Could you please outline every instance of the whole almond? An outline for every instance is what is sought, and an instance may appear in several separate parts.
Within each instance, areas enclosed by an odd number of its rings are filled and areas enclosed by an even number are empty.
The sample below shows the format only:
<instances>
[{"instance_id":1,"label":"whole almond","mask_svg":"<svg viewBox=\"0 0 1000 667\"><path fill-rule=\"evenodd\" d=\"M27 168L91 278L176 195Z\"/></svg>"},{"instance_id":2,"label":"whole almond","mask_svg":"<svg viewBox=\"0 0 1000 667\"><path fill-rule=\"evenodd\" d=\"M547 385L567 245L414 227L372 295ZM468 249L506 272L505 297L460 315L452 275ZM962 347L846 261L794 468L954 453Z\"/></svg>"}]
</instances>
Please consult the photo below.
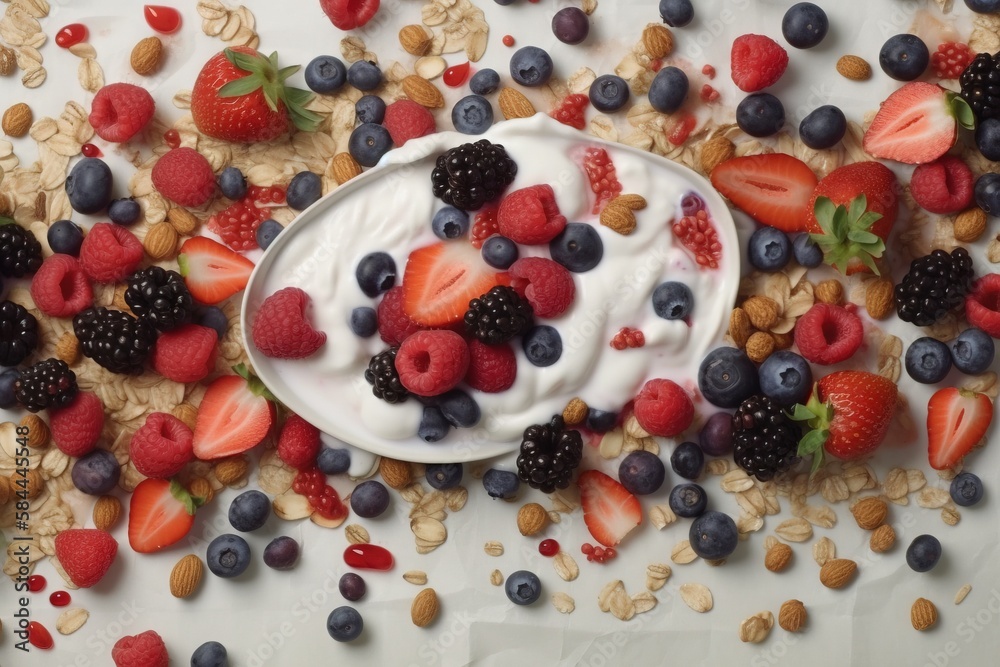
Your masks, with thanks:
<instances>
[{"instance_id":1,"label":"whole almond","mask_svg":"<svg viewBox=\"0 0 1000 667\"><path fill-rule=\"evenodd\" d=\"M5 76L9 75L15 71L17 67L17 57L15 52L6 46L0 45L0 76Z\"/></svg>"},{"instance_id":2,"label":"whole almond","mask_svg":"<svg viewBox=\"0 0 1000 667\"><path fill-rule=\"evenodd\" d=\"M816 300L822 303L837 305L840 304L843 298L843 287L841 283L834 279L828 279L817 284L814 289L814 296Z\"/></svg>"},{"instance_id":3,"label":"whole almond","mask_svg":"<svg viewBox=\"0 0 1000 667\"><path fill-rule=\"evenodd\" d=\"M646 208L648 204L646 200L642 195L631 193L615 196L609 203L616 203L627 207L632 210L642 210Z\"/></svg>"},{"instance_id":4,"label":"whole almond","mask_svg":"<svg viewBox=\"0 0 1000 667\"><path fill-rule=\"evenodd\" d=\"M187 235L192 233L198 226L199 221L193 214L185 209L178 207L173 207L167 211L167 220L179 235Z\"/></svg>"},{"instance_id":5,"label":"whole almond","mask_svg":"<svg viewBox=\"0 0 1000 667\"><path fill-rule=\"evenodd\" d=\"M919 631L923 631L928 629L935 625L938 619L938 613L934 604L929 600L925 598L918 598L913 604L911 608L911 622L914 628Z\"/></svg>"},{"instance_id":6,"label":"whole almond","mask_svg":"<svg viewBox=\"0 0 1000 667\"><path fill-rule=\"evenodd\" d=\"M753 326L745 310L741 308L735 308L731 313L729 323L729 334L732 338L736 346L741 349L745 348L747 342L753 331Z\"/></svg>"},{"instance_id":7,"label":"whole almond","mask_svg":"<svg viewBox=\"0 0 1000 667\"><path fill-rule=\"evenodd\" d=\"M751 324L756 328L762 330L767 330L776 325L779 319L780 309L776 301L766 296L756 295L750 297L743 303L742 307L748 316Z\"/></svg>"},{"instance_id":8,"label":"whole almond","mask_svg":"<svg viewBox=\"0 0 1000 667\"><path fill-rule=\"evenodd\" d=\"M331 167L333 176L338 184L343 184L362 173L362 168L355 158L349 152L342 152L335 155L332 159L332 163Z\"/></svg>"},{"instance_id":9,"label":"whole almond","mask_svg":"<svg viewBox=\"0 0 1000 667\"><path fill-rule=\"evenodd\" d=\"M564 422L567 426L573 426L584 422L588 413L589 409L586 403L578 397L574 397L567 404L563 411L562 415Z\"/></svg>"},{"instance_id":10,"label":"whole almond","mask_svg":"<svg viewBox=\"0 0 1000 667\"><path fill-rule=\"evenodd\" d=\"M436 617L439 611L439 601L434 588L427 588L420 591L414 599L411 605L411 619L414 625L421 627L426 627L432 623Z\"/></svg>"},{"instance_id":11,"label":"whole almond","mask_svg":"<svg viewBox=\"0 0 1000 667\"><path fill-rule=\"evenodd\" d=\"M162 222L151 225L143 241L143 246L148 256L154 260L172 259L176 254L178 238L178 233L172 225L166 222Z\"/></svg>"},{"instance_id":12,"label":"whole almond","mask_svg":"<svg viewBox=\"0 0 1000 667\"><path fill-rule=\"evenodd\" d=\"M629 235L636 229L636 220L634 212L627 206L623 204L616 204L612 201L601 211L599 220L601 224L622 235Z\"/></svg>"},{"instance_id":13,"label":"whole almond","mask_svg":"<svg viewBox=\"0 0 1000 667\"><path fill-rule=\"evenodd\" d=\"M412 481L412 475L409 463L396 459L386 457L382 457L379 462L379 473L387 485L392 488L397 490L407 487Z\"/></svg>"},{"instance_id":14,"label":"whole almond","mask_svg":"<svg viewBox=\"0 0 1000 667\"><path fill-rule=\"evenodd\" d=\"M198 409L189 403L180 403L171 410L172 415L184 423L193 430L195 429Z\"/></svg>"},{"instance_id":15,"label":"whole almond","mask_svg":"<svg viewBox=\"0 0 1000 667\"><path fill-rule=\"evenodd\" d=\"M501 112L505 119L527 118L533 116L536 112L535 108L528 98L519 91L513 88L503 88L500 92L498 98L498 104Z\"/></svg>"},{"instance_id":16,"label":"whole almond","mask_svg":"<svg viewBox=\"0 0 1000 667\"><path fill-rule=\"evenodd\" d=\"M163 45L160 39L155 36L150 36L139 41L132 50L130 60L130 64L133 70L141 76L145 76L155 73L160 67L163 50Z\"/></svg>"},{"instance_id":17,"label":"whole almond","mask_svg":"<svg viewBox=\"0 0 1000 667\"><path fill-rule=\"evenodd\" d=\"M533 536L542 532L548 523L549 519L548 514L544 507L538 503L529 503L522 506L517 513L517 527L521 534L525 536Z\"/></svg>"},{"instance_id":18,"label":"whole almond","mask_svg":"<svg viewBox=\"0 0 1000 667\"><path fill-rule=\"evenodd\" d=\"M121 517L122 509L121 502L116 496L104 495L98 498L93 509L93 518L95 527L102 530L109 531L115 526Z\"/></svg>"},{"instance_id":19,"label":"whole almond","mask_svg":"<svg viewBox=\"0 0 1000 667\"><path fill-rule=\"evenodd\" d=\"M208 503L214 498L215 492L209 480L203 477L193 477L188 484L188 491L193 497L202 499L204 503Z\"/></svg>"},{"instance_id":20,"label":"whole almond","mask_svg":"<svg viewBox=\"0 0 1000 667\"><path fill-rule=\"evenodd\" d=\"M179 561L173 568L170 575L169 584L170 591L173 596L179 598L186 598L193 594L197 589L203 576L204 566L200 558L194 554L188 554Z\"/></svg>"},{"instance_id":21,"label":"whole almond","mask_svg":"<svg viewBox=\"0 0 1000 667\"><path fill-rule=\"evenodd\" d=\"M820 574L820 580L823 585L829 588L838 589L847 585L853 577L857 569L857 565L853 560L847 559L833 559L828 561L821 567Z\"/></svg>"},{"instance_id":22,"label":"whole almond","mask_svg":"<svg viewBox=\"0 0 1000 667\"><path fill-rule=\"evenodd\" d=\"M29 106L24 103L16 103L7 109L4 113L2 119L2 130L8 136L17 138L25 136L30 129L32 123L33 115Z\"/></svg>"},{"instance_id":23,"label":"whole almond","mask_svg":"<svg viewBox=\"0 0 1000 667\"><path fill-rule=\"evenodd\" d=\"M40 221L45 222L47 218L47 194L43 191L39 191L36 195L33 208L33 219Z\"/></svg>"},{"instance_id":24,"label":"whole almond","mask_svg":"<svg viewBox=\"0 0 1000 667\"><path fill-rule=\"evenodd\" d=\"M444 98L441 92L429 81L417 75L408 75L402 80L401 85L406 96L411 100L429 109L444 107Z\"/></svg>"},{"instance_id":25,"label":"whole almond","mask_svg":"<svg viewBox=\"0 0 1000 667\"><path fill-rule=\"evenodd\" d=\"M779 626L789 632L796 632L800 630L807 620L808 615L803 603L795 599L786 601L782 604L779 611L778 622Z\"/></svg>"},{"instance_id":26,"label":"whole almond","mask_svg":"<svg viewBox=\"0 0 1000 667\"><path fill-rule=\"evenodd\" d=\"M404 50L413 55L418 56L422 56L426 54L430 47L433 37L429 30L421 25L415 24L407 25L400 29L398 36L399 41Z\"/></svg>"},{"instance_id":27,"label":"whole almond","mask_svg":"<svg viewBox=\"0 0 1000 667\"><path fill-rule=\"evenodd\" d=\"M783 350L791 348L794 342L794 336L792 332L779 333L771 331L770 333L775 343L775 349L779 350Z\"/></svg>"},{"instance_id":28,"label":"whole almond","mask_svg":"<svg viewBox=\"0 0 1000 667\"><path fill-rule=\"evenodd\" d=\"M870 281L867 284L865 294L865 306L868 313L872 318L878 320L883 319L893 312L894 304L894 288L892 280L890 278L883 276Z\"/></svg>"},{"instance_id":29,"label":"whole almond","mask_svg":"<svg viewBox=\"0 0 1000 667\"><path fill-rule=\"evenodd\" d=\"M21 419L20 426L28 429L26 436L26 443L29 448L38 449L46 447L48 445L50 437L50 431L45 421L38 414L29 414Z\"/></svg>"},{"instance_id":30,"label":"whole almond","mask_svg":"<svg viewBox=\"0 0 1000 667\"><path fill-rule=\"evenodd\" d=\"M671 31L663 25L653 23L646 26L642 33L642 42L645 49L650 58L657 59L664 58L672 53L674 45L674 41Z\"/></svg>"},{"instance_id":31,"label":"whole almond","mask_svg":"<svg viewBox=\"0 0 1000 667\"><path fill-rule=\"evenodd\" d=\"M775 349L775 340L769 332L759 331L752 334L747 340L745 347L746 354L753 362L758 364L762 363L772 354Z\"/></svg>"},{"instance_id":32,"label":"whole almond","mask_svg":"<svg viewBox=\"0 0 1000 667\"><path fill-rule=\"evenodd\" d=\"M884 524L874 529L870 537L870 547L873 552L878 553L883 553L892 548L895 542L896 538L895 532L892 526L888 524Z\"/></svg>"},{"instance_id":33,"label":"whole almond","mask_svg":"<svg viewBox=\"0 0 1000 667\"><path fill-rule=\"evenodd\" d=\"M216 463L213 470L219 482L226 486L238 483L247 475L249 466L246 458L242 456L236 456L223 459Z\"/></svg>"},{"instance_id":34,"label":"whole almond","mask_svg":"<svg viewBox=\"0 0 1000 667\"><path fill-rule=\"evenodd\" d=\"M974 207L958 213L954 222L953 231L955 239L960 242L973 242L979 239L986 229L987 223L987 213L980 208Z\"/></svg>"},{"instance_id":35,"label":"whole almond","mask_svg":"<svg viewBox=\"0 0 1000 667\"><path fill-rule=\"evenodd\" d=\"M79 360L80 354L80 342L72 331L66 331L60 337L56 344L55 354L57 358L72 366Z\"/></svg>"},{"instance_id":36,"label":"whole almond","mask_svg":"<svg viewBox=\"0 0 1000 667\"><path fill-rule=\"evenodd\" d=\"M17 478L12 477L8 480L12 488L16 488L18 493L24 492L26 500L31 500L37 497L45 487L45 482L38 469L30 469L23 479L25 485L21 485L22 480L19 474Z\"/></svg>"},{"instance_id":37,"label":"whole almond","mask_svg":"<svg viewBox=\"0 0 1000 667\"><path fill-rule=\"evenodd\" d=\"M859 500L851 506L850 510L860 528L867 530L873 530L883 524L888 513L888 508L885 502L876 496L869 496Z\"/></svg>"},{"instance_id":38,"label":"whole almond","mask_svg":"<svg viewBox=\"0 0 1000 667\"><path fill-rule=\"evenodd\" d=\"M715 167L735 156L735 146L733 142L725 136L717 135L703 143L701 147L700 162L702 169L705 174L710 174Z\"/></svg>"},{"instance_id":39,"label":"whole almond","mask_svg":"<svg viewBox=\"0 0 1000 667\"><path fill-rule=\"evenodd\" d=\"M767 570L774 572L783 572L789 565L793 555L792 549L786 544L779 542L766 552L764 563Z\"/></svg>"},{"instance_id":40,"label":"whole almond","mask_svg":"<svg viewBox=\"0 0 1000 667\"><path fill-rule=\"evenodd\" d=\"M837 61L836 68L837 72L846 78L857 81L867 80L871 77L872 69L868 62L859 56L851 55L844 55Z\"/></svg>"}]
</instances>

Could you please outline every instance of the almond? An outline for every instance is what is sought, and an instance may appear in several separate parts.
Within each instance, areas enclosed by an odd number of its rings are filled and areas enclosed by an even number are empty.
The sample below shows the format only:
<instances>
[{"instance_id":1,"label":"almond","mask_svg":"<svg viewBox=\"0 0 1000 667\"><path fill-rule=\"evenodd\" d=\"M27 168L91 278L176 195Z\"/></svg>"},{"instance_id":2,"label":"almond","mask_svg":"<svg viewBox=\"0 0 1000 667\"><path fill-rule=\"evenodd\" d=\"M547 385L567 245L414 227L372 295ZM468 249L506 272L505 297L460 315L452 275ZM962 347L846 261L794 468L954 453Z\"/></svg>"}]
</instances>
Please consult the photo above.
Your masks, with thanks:
<instances>
[{"instance_id":1,"label":"almond","mask_svg":"<svg viewBox=\"0 0 1000 667\"><path fill-rule=\"evenodd\" d=\"M750 360L758 364L762 363L771 355L775 348L775 340L769 332L759 331L754 333L748 338L745 348L746 353Z\"/></svg>"},{"instance_id":2,"label":"almond","mask_svg":"<svg viewBox=\"0 0 1000 667\"><path fill-rule=\"evenodd\" d=\"M859 56L851 55L844 55L836 62L836 71L846 78L856 81L862 81L871 78L872 69L868 62Z\"/></svg>"},{"instance_id":3,"label":"almond","mask_svg":"<svg viewBox=\"0 0 1000 667\"><path fill-rule=\"evenodd\" d=\"M756 295L750 297L743 303L742 307L748 316L751 324L756 328L760 330L767 330L776 325L779 319L780 308L776 301L766 296Z\"/></svg>"},{"instance_id":4,"label":"almond","mask_svg":"<svg viewBox=\"0 0 1000 667\"><path fill-rule=\"evenodd\" d=\"M132 50L130 60L130 64L133 70L141 76L145 76L155 73L160 67L163 49L163 45L160 39L154 36L150 36L139 41Z\"/></svg>"},{"instance_id":5,"label":"almond","mask_svg":"<svg viewBox=\"0 0 1000 667\"><path fill-rule=\"evenodd\" d=\"M753 327L747 314L742 308L736 308L731 312L729 324L729 334L732 338L736 346L741 349L745 348L747 342L753 331Z\"/></svg>"},{"instance_id":6,"label":"almond","mask_svg":"<svg viewBox=\"0 0 1000 667\"><path fill-rule=\"evenodd\" d=\"M537 112L530 100L517 90L513 88L503 88L500 92L498 98L498 104L501 112L505 119L527 118L532 116Z\"/></svg>"},{"instance_id":7,"label":"almond","mask_svg":"<svg viewBox=\"0 0 1000 667\"><path fill-rule=\"evenodd\" d=\"M893 311L894 305L894 287L891 279L883 276L870 281L867 284L865 292L865 306L868 313L873 319L880 320L885 318Z\"/></svg>"},{"instance_id":8,"label":"almond","mask_svg":"<svg viewBox=\"0 0 1000 667\"><path fill-rule=\"evenodd\" d=\"M80 345L79 341L72 331L65 331L57 342L55 353L57 358L72 366L79 360L80 352Z\"/></svg>"},{"instance_id":9,"label":"almond","mask_svg":"<svg viewBox=\"0 0 1000 667\"><path fill-rule=\"evenodd\" d=\"M789 565L793 555L792 549L786 544L779 542L769 549L766 554L764 562L766 569L773 572L783 572Z\"/></svg>"},{"instance_id":10,"label":"almond","mask_svg":"<svg viewBox=\"0 0 1000 667\"><path fill-rule=\"evenodd\" d=\"M414 75L408 75L403 79L401 83L404 93L408 98L426 108L432 109L444 107L444 98L441 92L429 81L421 77Z\"/></svg>"},{"instance_id":11,"label":"almond","mask_svg":"<svg viewBox=\"0 0 1000 667\"><path fill-rule=\"evenodd\" d=\"M820 580L823 585L829 588L838 589L847 585L853 577L857 569L857 565L853 560L847 559L833 559L828 561L821 567L820 574Z\"/></svg>"},{"instance_id":12,"label":"almond","mask_svg":"<svg viewBox=\"0 0 1000 667\"><path fill-rule=\"evenodd\" d=\"M851 512L860 528L867 530L873 530L883 524L886 518L888 512L888 508L885 502L876 496L869 496L859 500L851 506Z\"/></svg>"},{"instance_id":13,"label":"almond","mask_svg":"<svg viewBox=\"0 0 1000 667\"><path fill-rule=\"evenodd\" d=\"M666 27L659 24L652 23L647 25L642 33L642 42L648 55L653 59L658 59L666 57L672 53L674 44L672 32Z\"/></svg>"},{"instance_id":14,"label":"almond","mask_svg":"<svg viewBox=\"0 0 1000 667\"><path fill-rule=\"evenodd\" d=\"M337 153L333 158L331 167L334 178L338 184L342 184L361 174L362 170L360 165L350 153L346 152Z\"/></svg>"},{"instance_id":15,"label":"almond","mask_svg":"<svg viewBox=\"0 0 1000 667\"><path fill-rule=\"evenodd\" d=\"M178 238L178 233L170 223L162 222L150 226L143 241L143 246L148 256L154 260L172 259L176 254Z\"/></svg>"},{"instance_id":16,"label":"almond","mask_svg":"<svg viewBox=\"0 0 1000 667\"><path fill-rule=\"evenodd\" d=\"M779 333L771 331L770 333L775 343L775 350L783 350L791 348L794 342L794 336L793 332Z\"/></svg>"},{"instance_id":17,"label":"almond","mask_svg":"<svg viewBox=\"0 0 1000 667\"><path fill-rule=\"evenodd\" d=\"M817 284L814 289L814 296L817 302L836 305L840 304L843 298L843 287L840 282L834 279L828 279Z\"/></svg>"},{"instance_id":18,"label":"almond","mask_svg":"<svg viewBox=\"0 0 1000 667\"><path fill-rule=\"evenodd\" d=\"M93 509L93 518L95 527L102 530L109 531L115 526L121 517L122 507L121 502L116 496L104 495L98 498Z\"/></svg>"},{"instance_id":19,"label":"almond","mask_svg":"<svg viewBox=\"0 0 1000 667\"><path fill-rule=\"evenodd\" d=\"M197 590L203 575L204 566L200 558L194 554L188 554L179 561L173 568L170 575L169 584L170 591L173 596L179 598L187 598Z\"/></svg>"},{"instance_id":20,"label":"almond","mask_svg":"<svg viewBox=\"0 0 1000 667\"><path fill-rule=\"evenodd\" d=\"M980 208L974 207L959 213L956 217L954 222L953 231L955 239L960 242L974 242L979 239L986 229L987 221L987 213Z\"/></svg>"},{"instance_id":21,"label":"almond","mask_svg":"<svg viewBox=\"0 0 1000 667\"><path fill-rule=\"evenodd\" d=\"M30 129L32 123L33 115L29 106L24 103L16 103L7 109L4 113L2 119L2 129L5 134L11 137L22 137L26 135Z\"/></svg>"},{"instance_id":22,"label":"almond","mask_svg":"<svg viewBox=\"0 0 1000 667\"><path fill-rule=\"evenodd\" d=\"M439 611L439 601L434 588L427 588L420 591L413 600L411 607L411 619L414 625L421 627L426 627L432 623L436 617Z\"/></svg>"},{"instance_id":23,"label":"almond","mask_svg":"<svg viewBox=\"0 0 1000 667\"><path fill-rule=\"evenodd\" d=\"M35 449L39 449L48 445L50 436L50 432L47 424L38 414L29 414L21 419L20 426L29 429L26 435L27 447Z\"/></svg>"},{"instance_id":24,"label":"almond","mask_svg":"<svg viewBox=\"0 0 1000 667\"><path fill-rule=\"evenodd\" d=\"M36 195L33 210L33 216L35 220L45 222L47 217L47 194L43 191L39 191Z\"/></svg>"},{"instance_id":25,"label":"almond","mask_svg":"<svg viewBox=\"0 0 1000 667\"><path fill-rule=\"evenodd\" d=\"M244 479L248 471L248 461L242 455L223 459L217 462L214 467L214 472L216 477L219 482L226 486L235 484Z\"/></svg>"},{"instance_id":26,"label":"almond","mask_svg":"<svg viewBox=\"0 0 1000 667\"><path fill-rule=\"evenodd\" d=\"M8 477L4 476L0 476L0 509L14 496L14 490Z\"/></svg>"},{"instance_id":27,"label":"almond","mask_svg":"<svg viewBox=\"0 0 1000 667\"><path fill-rule=\"evenodd\" d=\"M192 431L195 429L198 411L196 407L188 403L182 403L173 408L170 414L186 424Z\"/></svg>"},{"instance_id":28,"label":"almond","mask_svg":"<svg viewBox=\"0 0 1000 667\"><path fill-rule=\"evenodd\" d=\"M16 53L11 49L0 44L0 76L5 76L9 75L15 71L17 67L16 59L17 59Z\"/></svg>"},{"instance_id":29,"label":"almond","mask_svg":"<svg viewBox=\"0 0 1000 667\"><path fill-rule=\"evenodd\" d=\"M789 632L796 632L801 629L807 619L808 615L803 603L798 600L793 599L787 601L782 604L779 611L778 622L780 627Z\"/></svg>"},{"instance_id":30,"label":"almond","mask_svg":"<svg viewBox=\"0 0 1000 667\"><path fill-rule=\"evenodd\" d=\"M735 146L732 141L726 137L721 135L717 135L703 143L701 147L700 162L702 169L705 174L710 174L715 167L735 156Z\"/></svg>"},{"instance_id":31,"label":"almond","mask_svg":"<svg viewBox=\"0 0 1000 667\"><path fill-rule=\"evenodd\" d=\"M397 490L407 487L412 481L412 475L409 463L395 459L386 457L382 457L379 462L379 472L386 484L390 487Z\"/></svg>"},{"instance_id":32,"label":"almond","mask_svg":"<svg viewBox=\"0 0 1000 667\"><path fill-rule=\"evenodd\" d=\"M600 212L600 223L605 226L622 235L629 235L636 229L636 219L632 210L624 204L616 204L613 200Z\"/></svg>"},{"instance_id":33,"label":"almond","mask_svg":"<svg viewBox=\"0 0 1000 667\"><path fill-rule=\"evenodd\" d=\"M643 196L636 194L623 194L614 198L610 203L616 203L627 207L632 210L641 210L646 208L648 204L646 200Z\"/></svg>"},{"instance_id":34,"label":"almond","mask_svg":"<svg viewBox=\"0 0 1000 667\"><path fill-rule=\"evenodd\" d=\"M519 510L517 516L517 525L518 529L523 536L533 536L542 532L548 523L549 519L548 514L544 507L538 503L529 503L522 506Z\"/></svg>"},{"instance_id":35,"label":"almond","mask_svg":"<svg viewBox=\"0 0 1000 667\"><path fill-rule=\"evenodd\" d=\"M25 476L25 485L22 489L19 476L16 481L13 477L9 480L12 487L16 487L19 493L23 491L27 493L25 499L31 500L37 497L45 487L45 482L40 473L37 469L30 469Z\"/></svg>"},{"instance_id":36,"label":"almond","mask_svg":"<svg viewBox=\"0 0 1000 667\"><path fill-rule=\"evenodd\" d=\"M938 617L938 613L934 604L929 600L925 598L918 598L913 604L911 608L911 622L914 628L919 631L927 630L936 624Z\"/></svg>"},{"instance_id":37,"label":"almond","mask_svg":"<svg viewBox=\"0 0 1000 667\"><path fill-rule=\"evenodd\" d=\"M563 411L562 415L564 422L567 426L572 426L583 423L585 420L589 409L587 405L582 399L575 397L569 401Z\"/></svg>"},{"instance_id":38,"label":"almond","mask_svg":"<svg viewBox=\"0 0 1000 667\"><path fill-rule=\"evenodd\" d=\"M895 532L892 526L888 524L883 524L875 529L870 536L870 547L873 552L878 553L883 553L891 549L895 542L896 537Z\"/></svg>"},{"instance_id":39,"label":"almond","mask_svg":"<svg viewBox=\"0 0 1000 667\"><path fill-rule=\"evenodd\" d=\"M203 477L193 477L188 484L188 491L193 497L203 499L203 503L208 503L214 498L215 492L209 480Z\"/></svg>"},{"instance_id":40,"label":"almond","mask_svg":"<svg viewBox=\"0 0 1000 667\"><path fill-rule=\"evenodd\" d=\"M422 56L426 54L431 45L433 35L428 29L421 25L415 24L407 25L400 29L398 36L399 41L404 50L413 55L418 56Z\"/></svg>"},{"instance_id":41,"label":"almond","mask_svg":"<svg viewBox=\"0 0 1000 667\"><path fill-rule=\"evenodd\" d=\"M179 235L187 235L192 233L198 226L199 221L194 215L185 209L177 207L174 207L168 210L166 219Z\"/></svg>"}]
</instances>

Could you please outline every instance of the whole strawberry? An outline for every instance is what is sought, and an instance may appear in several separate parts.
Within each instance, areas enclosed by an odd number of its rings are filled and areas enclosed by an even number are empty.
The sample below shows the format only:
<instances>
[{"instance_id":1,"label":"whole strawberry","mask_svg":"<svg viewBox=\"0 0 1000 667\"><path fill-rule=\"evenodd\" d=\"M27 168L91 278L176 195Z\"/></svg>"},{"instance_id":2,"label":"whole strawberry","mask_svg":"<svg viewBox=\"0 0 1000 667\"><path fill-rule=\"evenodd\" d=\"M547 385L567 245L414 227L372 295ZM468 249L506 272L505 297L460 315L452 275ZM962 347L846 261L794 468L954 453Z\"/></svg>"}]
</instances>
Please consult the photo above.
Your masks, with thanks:
<instances>
[{"instance_id":1,"label":"whole strawberry","mask_svg":"<svg viewBox=\"0 0 1000 667\"><path fill-rule=\"evenodd\" d=\"M101 580L114 561L118 548L118 543L107 531L96 529L68 529L59 533L54 540L55 554L70 580L74 585L85 588L93 586Z\"/></svg>"},{"instance_id":2,"label":"whole strawberry","mask_svg":"<svg viewBox=\"0 0 1000 667\"><path fill-rule=\"evenodd\" d=\"M133 636L123 636L115 643L112 649L112 658L116 667L168 667L169 657L166 647L160 635L151 629Z\"/></svg>"},{"instance_id":3,"label":"whole strawberry","mask_svg":"<svg viewBox=\"0 0 1000 667\"><path fill-rule=\"evenodd\" d=\"M235 142L264 142L278 138L290 129L290 123L303 131L314 131L317 127L321 117L305 108L312 95L306 91L286 86L284 81L297 71L299 67L278 68L276 52L267 57L251 48L238 46L226 49L209 60L198 75L192 92L191 111L195 124L202 133L218 139Z\"/></svg>"}]
</instances>

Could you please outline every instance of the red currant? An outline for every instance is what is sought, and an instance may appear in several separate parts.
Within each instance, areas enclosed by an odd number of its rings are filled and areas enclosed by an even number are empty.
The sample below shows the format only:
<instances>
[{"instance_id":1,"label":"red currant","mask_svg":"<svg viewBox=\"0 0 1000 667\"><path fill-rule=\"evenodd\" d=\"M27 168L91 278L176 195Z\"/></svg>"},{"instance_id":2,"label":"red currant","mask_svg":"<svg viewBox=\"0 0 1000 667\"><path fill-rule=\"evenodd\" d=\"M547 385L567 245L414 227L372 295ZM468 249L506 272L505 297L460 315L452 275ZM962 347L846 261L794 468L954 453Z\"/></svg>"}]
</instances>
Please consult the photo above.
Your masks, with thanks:
<instances>
[{"instance_id":1,"label":"red currant","mask_svg":"<svg viewBox=\"0 0 1000 667\"><path fill-rule=\"evenodd\" d=\"M540 554L547 557L551 557L555 555L559 552L559 545L557 541L553 539L545 539L540 543L538 548Z\"/></svg>"}]
</instances>

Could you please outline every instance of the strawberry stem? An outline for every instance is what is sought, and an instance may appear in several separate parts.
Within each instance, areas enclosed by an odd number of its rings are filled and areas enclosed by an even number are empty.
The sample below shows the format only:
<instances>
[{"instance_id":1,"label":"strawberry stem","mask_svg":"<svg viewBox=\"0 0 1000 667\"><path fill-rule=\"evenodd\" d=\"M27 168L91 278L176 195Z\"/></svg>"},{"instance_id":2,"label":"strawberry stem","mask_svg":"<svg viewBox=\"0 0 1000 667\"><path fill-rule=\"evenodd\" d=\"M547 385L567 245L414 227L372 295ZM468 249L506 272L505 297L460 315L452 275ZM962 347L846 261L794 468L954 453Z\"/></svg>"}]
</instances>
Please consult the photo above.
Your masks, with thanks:
<instances>
[{"instance_id":1,"label":"strawberry stem","mask_svg":"<svg viewBox=\"0 0 1000 667\"><path fill-rule=\"evenodd\" d=\"M246 364L241 363L231 368L235 373L246 380L248 384L248 389L256 396L261 396L270 401L278 404L278 399L274 396L262 381L250 371Z\"/></svg>"},{"instance_id":2,"label":"strawberry stem","mask_svg":"<svg viewBox=\"0 0 1000 667\"><path fill-rule=\"evenodd\" d=\"M280 104L284 105L295 127L303 131L312 132L317 130L322 119L320 115L305 108L314 97L310 92L297 88L286 86L285 81L299 70L300 66L291 66L278 69L278 57L276 51L267 57L259 53L241 53L228 48L223 51L227 59L238 69L248 72L247 76L231 81L223 86L218 93L220 97L239 97L260 90L270 110L277 112Z\"/></svg>"},{"instance_id":3,"label":"strawberry stem","mask_svg":"<svg viewBox=\"0 0 1000 667\"><path fill-rule=\"evenodd\" d=\"M205 498L191 495L185 487L177 479L171 479L169 489L172 496L184 505L186 510L190 515L194 515L198 507L202 506L205 502Z\"/></svg>"},{"instance_id":4,"label":"strawberry stem","mask_svg":"<svg viewBox=\"0 0 1000 667\"><path fill-rule=\"evenodd\" d=\"M883 217L881 214L867 209L867 197L861 193L847 205L836 205L828 198L823 196L817 197L814 207L814 215L823 232L810 234L811 239L819 245L824 254L824 261L833 266L842 273L846 273L851 260L858 260L867 267L876 275L881 275L874 260L881 257L886 249L883 239L871 232L872 225Z\"/></svg>"},{"instance_id":5,"label":"strawberry stem","mask_svg":"<svg viewBox=\"0 0 1000 667\"><path fill-rule=\"evenodd\" d=\"M818 385L814 385L813 392L805 405L795 404L789 418L795 421L804 423L806 431L799 443L797 455L804 458L813 456L810 475L815 474L822 464L824 457L824 447L829 437L831 424L834 417L834 409L830 402L823 403L819 398Z\"/></svg>"}]
</instances>

